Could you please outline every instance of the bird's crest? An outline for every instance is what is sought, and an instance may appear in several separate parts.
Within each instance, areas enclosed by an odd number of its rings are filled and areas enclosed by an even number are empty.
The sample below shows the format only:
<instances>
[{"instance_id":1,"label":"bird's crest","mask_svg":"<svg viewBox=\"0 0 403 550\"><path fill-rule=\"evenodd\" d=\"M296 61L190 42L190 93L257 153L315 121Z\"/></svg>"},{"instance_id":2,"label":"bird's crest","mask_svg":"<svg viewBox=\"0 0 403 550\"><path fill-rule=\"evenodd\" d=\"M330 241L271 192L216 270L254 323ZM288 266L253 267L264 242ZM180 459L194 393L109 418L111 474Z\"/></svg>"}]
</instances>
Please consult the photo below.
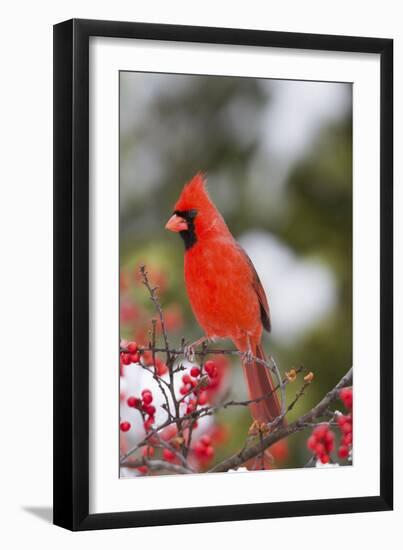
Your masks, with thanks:
<instances>
[{"instance_id":1,"label":"bird's crest","mask_svg":"<svg viewBox=\"0 0 403 550\"><path fill-rule=\"evenodd\" d=\"M206 179L204 173L199 172L187 183L186 183L178 200L174 208L175 211L186 211L192 209L202 210L206 207L212 207L212 202L206 188Z\"/></svg>"}]
</instances>

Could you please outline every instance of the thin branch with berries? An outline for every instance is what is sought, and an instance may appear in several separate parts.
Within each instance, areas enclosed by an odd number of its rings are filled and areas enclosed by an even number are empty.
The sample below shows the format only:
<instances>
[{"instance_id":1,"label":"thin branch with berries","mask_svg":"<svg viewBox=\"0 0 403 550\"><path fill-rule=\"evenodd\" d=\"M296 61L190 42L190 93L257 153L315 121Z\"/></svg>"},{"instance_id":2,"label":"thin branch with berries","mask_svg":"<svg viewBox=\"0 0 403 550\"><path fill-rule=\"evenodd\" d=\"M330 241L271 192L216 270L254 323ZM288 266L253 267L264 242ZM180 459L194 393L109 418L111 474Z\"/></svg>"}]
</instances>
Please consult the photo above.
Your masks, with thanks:
<instances>
[{"instance_id":1,"label":"thin branch with berries","mask_svg":"<svg viewBox=\"0 0 403 550\"><path fill-rule=\"evenodd\" d=\"M147 476L156 473L193 473L205 469L214 456L214 449L210 435L205 434L195 438L194 433L201 419L232 407L248 407L265 399L277 391L281 392L281 414L270 423L263 426L253 423L242 450L206 471L223 472L236 469L255 458L261 469L265 469L265 450L296 432L314 428L307 442L308 450L313 453L313 459L325 463L330 461L330 455L335 446L334 427L341 429L341 437L338 455L340 459L352 458L352 412L346 415L330 409L334 401L340 398L351 412L352 403L352 368L339 382L316 406L293 422L287 425L284 420L297 403L305 394L315 376L302 366L291 370L282 377L275 361L271 356L265 361L252 355L249 359L274 373L278 383L272 391L255 399L241 401L215 398L211 400L210 393L217 384L219 373L217 361L220 356L244 356L241 351L226 349L210 349L204 343L201 350L194 350L195 361L189 366L189 356L183 339L179 350L170 347L163 310L157 292L157 287L151 284L145 266L140 266L141 280L147 290L157 313L157 319L152 319L148 346L139 347L135 342L122 342L120 348L120 370L134 364L151 375L162 395L161 409L166 413L165 419L156 424L156 403L153 392L144 388L140 396L129 396L126 400L127 406L137 410L145 432L144 438L120 455L120 465ZM301 374L303 378L302 383L293 400L287 406L285 392L286 385L294 382ZM120 428L123 433L130 432L132 425L126 420L121 420ZM156 342L158 329L162 338L162 346ZM181 375L182 384L178 390L176 382ZM318 423L321 418L327 420ZM165 361L160 358L163 353Z\"/></svg>"},{"instance_id":2,"label":"thin branch with berries","mask_svg":"<svg viewBox=\"0 0 403 550\"><path fill-rule=\"evenodd\" d=\"M342 378L334 388L326 394L326 395L316 406L289 425L277 428L266 436L261 444L259 443L249 447L236 454L212 468L209 472L223 472L240 467L245 462L259 455L262 445L265 450L282 439L286 438L292 434L305 429L310 426L314 421L327 415L329 406L336 400L340 398L340 393L342 389L352 385L352 367Z\"/></svg>"}]
</instances>

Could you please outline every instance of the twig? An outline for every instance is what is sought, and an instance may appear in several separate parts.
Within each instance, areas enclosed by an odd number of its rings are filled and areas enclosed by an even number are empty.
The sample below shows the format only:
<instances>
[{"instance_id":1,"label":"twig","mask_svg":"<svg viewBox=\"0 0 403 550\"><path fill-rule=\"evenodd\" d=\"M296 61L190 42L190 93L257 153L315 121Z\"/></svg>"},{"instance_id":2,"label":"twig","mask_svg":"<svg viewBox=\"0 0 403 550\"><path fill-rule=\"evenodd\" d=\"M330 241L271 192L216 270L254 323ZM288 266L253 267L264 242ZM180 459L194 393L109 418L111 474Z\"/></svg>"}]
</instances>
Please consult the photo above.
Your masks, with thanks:
<instances>
[{"instance_id":1,"label":"twig","mask_svg":"<svg viewBox=\"0 0 403 550\"><path fill-rule=\"evenodd\" d=\"M270 354L269 358L272 363L273 369L271 370L275 373L280 388L281 394L281 415L285 416L286 412L286 401L285 384L282 380L281 376L280 371L273 357Z\"/></svg>"},{"instance_id":2,"label":"twig","mask_svg":"<svg viewBox=\"0 0 403 550\"><path fill-rule=\"evenodd\" d=\"M313 408L294 422L286 426L281 426L264 438L262 444L258 443L243 450L229 458L212 468L209 472L224 472L230 469L236 469L245 462L250 459L259 455L263 447L265 449L284 438L296 432L306 429L307 425L323 415L327 410L329 406L338 396L341 389L352 384L352 378L353 372L351 368L347 373L332 390L328 392L324 398Z\"/></svg>"},{"instance_id":3,"label":"twig","mask_svg":"<svg viewBox=\"0 0 403 550\"><path fill-rule=\"evenodd\" d=\"M153 378L157 383L165 400L166 407L163 407L167 413L168 417L172 417L170 410L170 404L165 389L162 384L164 379L158 375L156 361L155 342L156 344L156 321L154 318L152 321L152 352L154 368L153 373ZM168 387L169 389L169 384Z\"/></svg>"},{"instance_id":4,"label":"twig","mask_svg":"<svg viewBox=\"0 0 403 550\"><path fill-rule=\"evenodd\" d=\"M282 421L304 394L310 383L308 377L287 407L285 388L291 380L288 375L282 379L279 369L273 357L269 356L267 360L252 356L248 360L270 370L278 380L273 390L256 398L243 401L229 400L216 405L199 406L199 397L204 385L203 367L205 357L210 354L245 357L245 353L231 349L210 349L204 342L200 351L193 352L200 360L200 379L184 396L177 397L175 390L175 374L185 369L178 358L184 355L184 339L180 350L170 348L163 311L157 293L157 287L151 286L145 266L141 266L140 271L143 283L157 312L165 347L157 347L157 319L152 319L151 336L148 347L139 349L140 356L146 352L152 352L153 368L140 362L141 367L149 372L157 383L165 400L161 406L167 413L167 419L156 427L149 429L144 438L137 444L120 457L120 465L132 468L148 466L150 470L164 470L176 473L193 473L194 469L189 464L187 459L191 446L192 434L197 421L220 410L231 407L248 406L266 399L279 390L281 391L281 414L258 433L259 437L256 443L256 432L246 439L244 447L237 453L212 468L210 472L222 472L236 468L252 458L260 457L262 469L264 466L264 451L278 441L294 433L315 425L315 420L320 417L327 417L330 424L335 422L335 413L329 407L341 388L352 384L352 369L348 372L332 390L314 407L307 413L288 426ZM133 459L132 455L142 447L150 444L168 449L173 453L176 459L175 463L162 460L152 459L148 456ZM158 353L165 354L170 380L165 380L158 373L156 362ZM177 440L175 445L162 439L160 432L172 424L176 424ZM181 404L186 403L190 394L195 394L195 406L191 413L181 414ZM121 346L121 352L128 353L127 348ZM144 412L139 409L143 422L145 419ZM294 369L297 375L303 368Z\"/></svg>"},{"instance_id":5,"label":"twig","mask_svg":"<svg viewBox=\"0 0 403 550\"><path fill-rule=\"evenodd\" d=\"M157 432L155 435L158 440L160 445L165 448L171 451L175 456L182 464L185 468L194 473L195 473L195 471L188 463L188 462L184 456L180 453L179 453L175 447L166 441L163 440Z\"/></svg>"},{"instance_id":6,"label":"twig","mask_svg":"<svg viewBox=\"0 0 403 550\"><path fill-rule=\"evenodd\" d=\"M269 397L280 388L278 384L273 390L254 399L239 401L231 400L215 406L206 406L192 412L181 417L182 421L192 420L194 421L209 416L222 409L225 409L231 407L248 406L254 403L257 403ZM171 419L166 421L157 427L149 431L145 437L137 444L123 455L120 459L121 463L134 453L140 448L147 444L152 437L158 434L162 430L177 421L173 416ZM301 366L294 370L298 375L300 372L306 370ZM286 376L282 381L284 385L290 383L288 378Z\"/></svg>"},{"instance_id":7,"label":"twig","mask_svg":"<svg viewBox=\"0 0 403 550\"><path fill-rule=\"evenodd\" d=\"M264 438L263 437L263 433L261 429L259 429L259 441L261 449L261 456L260 454L261 460L261 469L264 470L265 468L264 454L265 448L264 450L263 442Z\"/></svg>"},{"instance_id":8,"label":"twig","mask_svg":"<svg viewBox=\"0 0 403 550\"><path fill-rule=\"evenodd\" d=\"M165 346L164 353L165 351L170 362L170 351L164 316L162 308L156 295L156 287L152 287L148 279L148 275L146 269L143 264L140 268L140 272L142 276L143 283L146 287L150 294L150 298L152 301L158 313L162 332L164 340Z\"/></svg>"},{"instance_id":9,"label":"twig","mask_svg":"<svg viewBox=\"0 0 403 550\"><path fill-rule=\"evenodd\" d=\"M156 287L152 287L149 281L145 265L140 266L140 271L143 283L149 292L152 301L155 307L159 317L162 332L165 345L165 349L162 351L166 353L169 381L168 387L172 398L174 410L174 416L170 410L169 403L166 404L167 408L168 417L174 418L177 426L178 433L181 437L183 433L182 421L180 417L180 407L175 392L175 385L173 367L175 358L171 354L165 323L165 320L162 308L156 293ZM155 354L157 350L153 347L152 352ZM182 451L185 455L185 450L182 443Z\"/></svg>"},{"instance_id":10,"label":"twig","mask_svg":"<svg viewBox=\"0 0 403 550\"><path fill-rule=\"evenodd\" d=\"M200 415L194 418L191 422L189 428L187 442L187 447L185 451L185 456L187 456L190 450L193 432L197 422L200 417ZM200 376L199 383L205 380L204 375L204 364L206 344L203 342L202 349L202 353L200 361ZM195 410L199 406L200 392L196 393L196 401Z\"/></svg>"}]
</instances>

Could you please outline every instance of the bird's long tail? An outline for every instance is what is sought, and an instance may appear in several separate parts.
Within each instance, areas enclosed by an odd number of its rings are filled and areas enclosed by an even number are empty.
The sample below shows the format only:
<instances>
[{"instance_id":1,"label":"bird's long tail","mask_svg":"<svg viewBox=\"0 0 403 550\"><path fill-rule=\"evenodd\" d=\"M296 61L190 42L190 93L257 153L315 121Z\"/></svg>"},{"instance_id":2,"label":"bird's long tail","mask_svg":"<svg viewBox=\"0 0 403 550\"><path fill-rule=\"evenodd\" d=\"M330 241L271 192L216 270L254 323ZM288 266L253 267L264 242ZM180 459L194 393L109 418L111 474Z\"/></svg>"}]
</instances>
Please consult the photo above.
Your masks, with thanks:
<instances>
[{"instance_id":1,"label":"bird's long tail","mask_svg":"<svg viewBox=\"0 0 403 550\"><path fill-rule=\"evenodd\" d=\"M253 418L260 423L262 422L267 423L272 421L281 414L281 406L277 394L274 390L277 384L274 381L270 370L263 365L256 362L251 362L243 361L243 366L245 377L247 381L249 396L252 401L266 395L268 396L256 403L252 403L250 407ZM266 360L262 345L259 343L252 348L253 355L259 359Z\"/></svg>"}]
</instances>

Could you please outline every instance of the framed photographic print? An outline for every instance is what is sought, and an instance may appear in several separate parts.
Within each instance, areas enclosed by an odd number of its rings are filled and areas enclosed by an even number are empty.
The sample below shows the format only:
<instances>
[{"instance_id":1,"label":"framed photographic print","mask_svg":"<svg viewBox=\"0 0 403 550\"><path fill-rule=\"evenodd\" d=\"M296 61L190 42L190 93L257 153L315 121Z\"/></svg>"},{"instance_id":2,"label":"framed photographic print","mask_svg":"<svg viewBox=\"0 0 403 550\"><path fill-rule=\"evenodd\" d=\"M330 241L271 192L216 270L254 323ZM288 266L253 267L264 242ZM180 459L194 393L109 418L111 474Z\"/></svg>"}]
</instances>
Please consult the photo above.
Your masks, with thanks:
<instances>
[{"instance_id":1,"label":"framed photographic print","mask_svg":"<svg viewBox=\"0 0 403 550\"><path fill-rule=\"evenodd\" d=\"M65 528L79 530L387 510L392 509L393 465L393 303L393 172L392 167L393 41L384 39L72 19L54 26L54 523Z\"/></svg>"}]
</instances>

